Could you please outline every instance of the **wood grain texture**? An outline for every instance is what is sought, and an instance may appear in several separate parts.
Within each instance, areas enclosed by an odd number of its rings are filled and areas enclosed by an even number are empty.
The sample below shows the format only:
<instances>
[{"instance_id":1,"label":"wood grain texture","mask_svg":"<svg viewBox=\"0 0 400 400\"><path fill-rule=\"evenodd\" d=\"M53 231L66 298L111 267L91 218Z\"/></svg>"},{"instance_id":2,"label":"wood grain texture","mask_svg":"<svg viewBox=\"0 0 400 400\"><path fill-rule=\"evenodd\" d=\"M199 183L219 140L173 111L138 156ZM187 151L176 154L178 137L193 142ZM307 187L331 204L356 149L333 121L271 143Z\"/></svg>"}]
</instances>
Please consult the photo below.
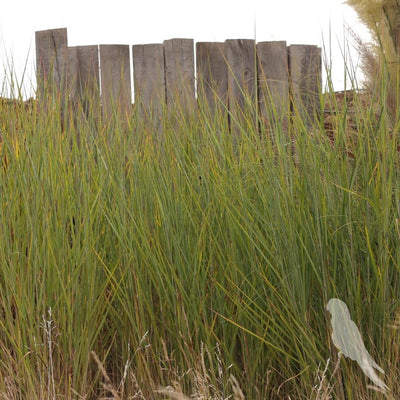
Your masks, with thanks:
<instances>
[{"instance_id":1,"label":"wood grain texture","mask_svg":"<svg viewBox=\"0 0 400 400\"><path fill-rule=\"evenodd\" d=\"M231 131L236 137L241 129L246 128L243 122L255 124L256 86L256 48L254 40L244 39L231 39L226 41L226 49L228 69L228 102L229 106Z\"/></svg>"},{"instance_id":2,"label":"wood grain texture","mask_svg":"<svg viewBox=\"0 0 400 400\"><path fill-rule=\"evenodd\" d=\"M56 29L40 31L35 32L36 54L36 65L37 77L38 95L39 97L47 91L51 92L54 89L60 89L63 71L62 70L62 65L59 64L59 59L57 59L57 54L66 49L68 45L67 32L67 28L63 28L59 29Z\"/></svg>"},{"instance_id":3,"label":"wood grain texture","mask_svg":"<svg viewBox=\"0 0 400 400\"><path fill-rule=\"evenodd\" d=\"M176 113L187 113L192 114L194 110L195 98L194 67L194 43L192 39L171 39L163 42L164 51L165 69L166 96L167 106L170 111Z\"/></svg>"},{"instance_id":4,"label":"wood grain texture","mask_svg":"<svg viewBox=\"0 0 400 400\"><path fill-rule=\"evenodd\" d=\"M283 125L286 131L288 122L288 115L290 110L289 93L289 84L288 53L286 41L273 41L271 42L258 42L257 47L258 75L258 101L261 121L265 127L272 131L278 125Z\"/></svg>"},{"instance_id":5,"label":"wood grain texture","mask_svg":"<svg viewBox=\"0 0 400 400\"><path fill-rule=\"evenodd\" d=\"M131 109L131 88L129 45L100 45L100 61L101 99L104 118L108 118L116 113L122 115L129 116Z\"/></svg>"},{"instance_id":6,"label":"wood grain texture","mask_svg":"<svg viewBox=\"0 0 400 400\"><path fill-rule=\"evenodd\" d=\"M310 124L314 121L317 114L320 109L319 102L319 96L321 92L321 76L322 72L321 49L313 45L292 45L288 47L289 61L290 87L290 93L292 104L292 112L301 116Z\"/></svg>"},{"instance_id":7,"label":"wood grain texture","mask_svg":"<svg viewBox=\"0 0 400 400\"><path fill-rule=\"evenodd\" d=\"M100 95L99 63L98 52L99 50L97 45L90 46L76 46L77 66L77 89L81 97L85 97L87 95Z\"/></svg>"},{"instance_id":8,"label":"wood grain texture","mask_svg":"<svg viewBox=\"0 0 400 400\"><path fill-rule=\"evenodd\" d=\"M132 47L135 104L139 109L140 113L152 120L160 117L164 106L166 102L166 93L163 44L148 44L146 45L135 45Z\"/></svg>"},{"instance_id":9,"label":"wood grain texture","mask_svg":"<svg viewBox=\"0 0 400 400\"><path fill-rule=\"evenodd\" d=\"M68 69L68 75L71 100L74 104L75 109L81 113L83 117L87 119L91 116L95 118L100 117L100 89L99 62L98 53L99 49L96 44L91 46L85 46L69 47L69 62L73 67Z\"/></svg>"},{"instance_id":10,"label":"wood grain texture","mask_svg":"<svg viewBox=\"0 0 400 400\"><path fill-rule=\"evenodd\" d=\"M203 107L204 111L214 116L217 107L219 111L223 111L227 105L228 87L228 72L226 54L226 44L215 42L198 42L196 45L196 60L197 82L197 96L199 105Z\"/></svg>"}]
</instances>

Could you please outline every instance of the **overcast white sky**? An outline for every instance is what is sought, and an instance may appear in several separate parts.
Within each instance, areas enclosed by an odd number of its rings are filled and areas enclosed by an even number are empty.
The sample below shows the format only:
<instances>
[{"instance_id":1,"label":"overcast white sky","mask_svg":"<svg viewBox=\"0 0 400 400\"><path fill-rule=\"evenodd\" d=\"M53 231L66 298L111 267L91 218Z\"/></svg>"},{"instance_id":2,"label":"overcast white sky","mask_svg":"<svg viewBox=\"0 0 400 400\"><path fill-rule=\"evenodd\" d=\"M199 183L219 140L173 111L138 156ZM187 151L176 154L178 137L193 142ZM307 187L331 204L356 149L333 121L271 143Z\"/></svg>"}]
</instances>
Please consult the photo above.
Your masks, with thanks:
<instances>
[{"instance_id":1,"label":"overcast white sky","mask_svg":"<svg viewBox=\"0 0 400 400\"><path fill-rule=\"evenodd\" d=\"M11 71L7 66L11 59L19 81L23 67L27 64L27 77L24 83L34 82L35 48L34 33L38 30L67 27L69 45L114 44L131 44L162 43L164 39L179 38L192 38L196 41L222 41L235 38L256 39L256 41L285 40L290 44L314 44L331 48L335 89L339 90L343 89L343 57L341 52L346 45L344 27L345 23L367 40L369 40L368 33L351 8L343 4L342 0L205 0L198 1L184 0L110 0L106 2L101 0L70 0L66 1L50 0L3 0L0 15L0 94L4 94L2 87L5 71ZM357 66L358 60L355 51L352 53L353 63ZM28 96L34 94L27 84Z\"/></svg>"}]
</instances>

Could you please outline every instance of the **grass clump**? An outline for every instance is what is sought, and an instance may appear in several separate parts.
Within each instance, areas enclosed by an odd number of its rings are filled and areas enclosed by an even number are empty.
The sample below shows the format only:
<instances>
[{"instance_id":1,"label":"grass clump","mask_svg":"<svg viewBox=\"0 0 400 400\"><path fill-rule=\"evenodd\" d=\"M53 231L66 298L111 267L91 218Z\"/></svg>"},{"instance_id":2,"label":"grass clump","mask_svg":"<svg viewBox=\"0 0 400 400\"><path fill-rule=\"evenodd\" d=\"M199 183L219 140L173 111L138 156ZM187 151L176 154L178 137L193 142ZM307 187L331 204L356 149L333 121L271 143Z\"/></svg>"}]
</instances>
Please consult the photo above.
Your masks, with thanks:
<instances>
[{"instance_id":1,"label":"grass clump","mask_svg":"<svg viewBox=\"0 0 400 400\"><path fill-rule=\"evenodd\" d=\"M351 32L355 40L356 44L361 56L363 71L366 77L366 82L370 90L374 92L383 99L385 99L386 105L393 120L398 119L399 97L399 84L400 36L400 5L398 0L381 0L377 1L359 0L347 0L346 3L352 7L357 13L360 19L370 31L372 37L373 43L368 44L363 42L358 36Z\"/></svg>"},{"instance_id":2,"label":"grass clump","mask_svg":"<svg viewBox=\"0 0 400 400\"><path fill-rule=\"evenodd\" d=\"M321 111L330 97L335 111L329 135L325 132L323 114L310 126L294 115L288 132L276 125L273 135L260 135L257 124L246 118L238 136L231 137L224 109L211 119L201 112L190 118L168 112L156 136L137 113L121 125L118 118L104 125L92 124L90 119L61 120L61 100L46 108L0 105L1 136L0 201L0 349L0 399L106 398L289 399L379 398L380 394L367 388L364 375L348 360L339 360L330 338L330 319L324 307L331 296L346 301L374 359L387 370L385 380L394 395L400 391L397 383L399 338L398 332L400 252L399 247L399 211L398 121L389 126L385 102L377 119L374 106L366 109L354 91L353 98L357 131L349 135L348 104L337 105L332 92L321 97Z\"/></svg>"}]
</instances>

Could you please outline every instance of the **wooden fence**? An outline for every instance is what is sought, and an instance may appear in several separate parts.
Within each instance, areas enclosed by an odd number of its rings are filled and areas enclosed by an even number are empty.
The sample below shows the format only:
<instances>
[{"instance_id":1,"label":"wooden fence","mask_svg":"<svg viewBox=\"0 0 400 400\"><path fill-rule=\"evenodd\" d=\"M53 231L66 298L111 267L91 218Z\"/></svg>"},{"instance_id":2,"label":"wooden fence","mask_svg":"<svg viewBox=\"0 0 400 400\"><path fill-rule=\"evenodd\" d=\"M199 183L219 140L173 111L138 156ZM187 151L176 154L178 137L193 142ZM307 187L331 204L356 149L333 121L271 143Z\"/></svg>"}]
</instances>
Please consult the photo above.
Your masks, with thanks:
<instances>
[{"instance_id":1,"label":"wooden fence","mask_svg":"<svg viewBox=\"0 0 400 400\"><path fill-rule=\"evenodd\" d=\"M253 112L257 109L258 120L267 125L277 123L287 124L290 113L300 113L310 122L320 108L319 99L321 88L321 49L312 45L287 45L285 41L263 42L257 43L253 40L235 39L222 42L198 42L195 47L192 39L171 39L159 44L134 45L131 52L132 58L135 106L140 110L140 115L145 115L156 124L164 110L192 113L201 107L213 116L219 110L227 113L231 119L239 118L248 111ZM83 113L89 113L88 107L98 104L103 119L113 115L113 108L118 107L119 115L132 115L131 95L130 50L128 45L100 45L68 47L67 28L36 32L36 50L38 99L51 91L82 105Z\"/></svg>"}]
</instances>

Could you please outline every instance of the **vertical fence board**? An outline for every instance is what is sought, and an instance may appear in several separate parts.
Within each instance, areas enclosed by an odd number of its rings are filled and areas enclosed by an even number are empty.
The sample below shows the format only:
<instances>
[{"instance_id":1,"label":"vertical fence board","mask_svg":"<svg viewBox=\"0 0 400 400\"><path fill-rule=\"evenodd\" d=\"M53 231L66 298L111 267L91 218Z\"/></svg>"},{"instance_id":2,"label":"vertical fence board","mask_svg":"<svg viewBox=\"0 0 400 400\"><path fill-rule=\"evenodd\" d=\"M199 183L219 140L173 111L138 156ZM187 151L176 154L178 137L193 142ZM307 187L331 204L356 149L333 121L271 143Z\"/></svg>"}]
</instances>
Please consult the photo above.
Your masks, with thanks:
<instances>
[{"instance_id":1,"label":"vertical fence board","mask_svg":"<svg viewBox=\"0 0 400 400\"><path fill-rule=\"evenodd\" d=\"M84 46L70 47L69 63L75 63L75 67L68 71L71 90L70 99L73 104L76 115L84 119L97 120L100 116L100 85L99 70L98 47L96 44L91 46Z\"/></svg>"},{"instance_id":2,"label":"vertical fence board","mask_svg":"<svg viewBox=\"0 0 400 400\"><path fill-rule=\"evenodd\" d=\"M228 95L229 111L231 115L231 130L236 136L239 132L239 127L234 120L242 127L244 122L254 124L255 120L255 116L256 84L256 49L254 40L244 39L230 39L225 42L227 47L226 49L228 69Z\"/></svg>"},{"instance_id":3,"label":"vertical fence board","mask_svg":"<svg viewBox=\"0 0 400 400\"><path fill-rule=\"evenodd\" d=\"M57 52L58 65L62 65L62 91L64 95L64 100L72 99L76 96L77 92L77 79L79 67L78 52L76 47L69 47Z\"/></svg>"},{"instance_id":4,"label":"vertical fence board","mask_svg":"<svg viewBox=\"0 0 400 400\"><path fill-rule=\"evenodd\" d=\"M62 47L56 50L56 62L57 68L60 72L57 78L57 88L60 96L58 100L60 107L62 129L69 127L69 111L71 108L76 92L76 80L78 65L77 53L76 48L66 47Z\"/></svg>"},{"instance_id":5,"label":"vertical fence board","mask_svg":"<svg viewBox=\"0 0 400 400\"><path fill-rule=\"evenodd\" d=\"M55 29L35 32L36 52L37 89L38 96L39 98L45 94L49 94L60 90L63 71L61 66L58 61L57 53L67 48L68 43L66 27L59 29Z\"/></svg>"},{"instance_id":6,"label":"vertical fence board","mask_svg":"<svg viewBox=\"0 0 400 400\"><path fill-rule=\"evenodd\" d=\"M150 44L146 45L136 45L132 46L132 52L134 80L135 107L137 107L138 114L147 121L152 122L154 128L158 131L160 127L163 110L166 100L165 76L163 46L162 44Z\"/></svg>"},{"instance_id":7,"label":"vertical fence board","mask_svg":"<svg viewBox=\"0 0 400 400\"><path fill-rule=\"evenodd\" d=\"M167 105L170 112L188 114L192 114L194 110L195 98L194 71L194 43L192 39L172 39L164 41L163 45L164 47L165 72Z\"/></svg>"},{"instance_id":8,"label":"vertical fence board","mask_svg":"<svg viewBox=\"0 0 400 400\"><path fill-rule=\"evenodd\" d=\"M121 116L129 116L131 109L131 87L130 68L129 45L100 45L100 63L101 85L101 98L104 118L110 118L115 112Z\"/></svg>"},{"instance_id":9,"label":"vertical fence board","mask_svg":"<svg viewBox=\"0 0 400 400\"><path fill-rule=\"evenodd\" d=\"M321 90L321 71L322 67L321 56L321 49L313 45L292 45L288 47L290 79L290 94L292 102L292 109L293 113L298 114L306 121L308 125L312 123L320 108L319 103L319 94Z\"/></svg>"},{"instance_id":10,"label":"vertical fence board","mask_svg":"<svg viewBox=\"0 0 400 400\"><path fill-rule=\"evenodd\" d=\"M275 41L273 42L261 42L257 44L258 74L258 100L260 116L263 125L272 133L277 126L283 126L283 130L287 130L288 120L288 114L290 109L289 94L288 55L287 45L285 41Z\"/></svg>"},{"instance_id":11,"label":"vertical fence board","mask_svg":"<svg viewBox=\"0 0 400 400\"><path fill-rule=\"evenodd\" d=\"M61 110L63 126L66 127L72 120L76 124L78 120L90 120L94 122L100 118L100 93L99 76L98 45L93 46L82 46L62 48L57 50L57 64L62 72L60 85L61 91Z\"/></svg>"},{"instance_id":12,"label":"vertical fence board","mask_svg":"<svg viewBox=\"0 0 400 400\"><path fill-rule=\"evenodd\" d=\"M223 111L227 104L228 82L228 72L226 56L226 47L225 43L209 42L198 42L196 45L196 59L197 81L197 97L199 106L212 117L219 114L215 111Z\"/></svg>"},{"instance_id":13,"label":"vertical fence board","mask_svg":"<svg viewBox=\"0 0 400 400\"><path fill-rule=\"evenodd\" d=\"M77 70L77 79L76 88L79 99L83 104L85 111L88 112L88 108L93 105L88 104L89 100L93 99L100 98L100 87L99 70L98 47L96 44L91 46L80 46L76 47L77 53L77 61L78 65Z\"/></svg>"}]
</instances>

